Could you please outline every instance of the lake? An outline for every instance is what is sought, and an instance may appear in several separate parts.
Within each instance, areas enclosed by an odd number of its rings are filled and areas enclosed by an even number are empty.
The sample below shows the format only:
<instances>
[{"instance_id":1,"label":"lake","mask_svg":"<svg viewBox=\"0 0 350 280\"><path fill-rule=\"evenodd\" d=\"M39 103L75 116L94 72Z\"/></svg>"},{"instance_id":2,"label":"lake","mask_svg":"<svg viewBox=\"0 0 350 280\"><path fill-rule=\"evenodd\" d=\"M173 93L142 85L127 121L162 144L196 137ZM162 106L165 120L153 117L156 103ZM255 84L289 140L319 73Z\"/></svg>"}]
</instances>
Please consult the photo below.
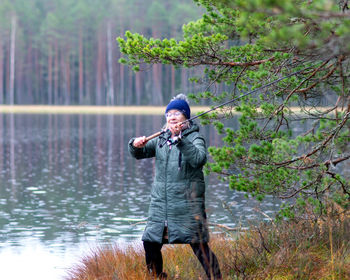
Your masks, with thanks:
<instances>
[{"instance_id":1,"label":"lake","mask_svg":"<svg viewBox=\"0 0 350 280\"><path fill-rule=\"evenodd\" d=\"M154 169L154 161L150 159L137 161L129 156L127 146L129 139L134 136L150 135L160 130L165 121L164 116L152 115L30 114L0 114L0 249L1 279L36 279L62 279L66 270L97 246L114 243L126 244L131 243L139 244L147 216L150 191ZM233 191L212 175L207 178L206 206L213 233L222 231L213 224L220 224L232 227L246 227L266 219L277 210L280 202L272 198L268 198L261 204L245 197L243 193ZM220 138L211 126L201 127L209 146L221 143ZM237 120L232 120L232 127L237 126Z\"/></svg>"}]
</instances>

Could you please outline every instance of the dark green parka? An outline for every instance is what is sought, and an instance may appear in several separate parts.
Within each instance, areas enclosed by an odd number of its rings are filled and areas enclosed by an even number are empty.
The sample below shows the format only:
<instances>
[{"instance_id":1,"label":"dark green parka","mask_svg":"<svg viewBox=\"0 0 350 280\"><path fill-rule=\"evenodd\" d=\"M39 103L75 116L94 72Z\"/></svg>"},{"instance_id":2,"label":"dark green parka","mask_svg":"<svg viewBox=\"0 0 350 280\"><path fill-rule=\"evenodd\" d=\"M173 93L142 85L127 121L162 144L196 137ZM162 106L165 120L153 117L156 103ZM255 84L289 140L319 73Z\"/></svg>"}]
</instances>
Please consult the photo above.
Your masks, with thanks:
<instances>
[{"instance_id":1,"label":"dark green parka","mask_svg":"<svg viewBox=\"0 0 350 280\"><path fill-rule=\"evenodd\" d=\"M204 138L199 133L199 127L192 123L190 127L183 131L182 139L177 145L169 146L166 144L163 146L159 144L164 142L164 138L160 136L149 141L144 148L137 148L132 145L134 138L129 141L129 151L134 158L139 159L155 157L156 161L155 176L151 192L151 198L148 221L142 239L144 241L162 243L164 227L167 225L168 229L168 239L169 243L188 243L209 242L209 236L206 222L205 205L205 183L202 168L207 159L207 152Z\"/></svg>"}]
</instances>

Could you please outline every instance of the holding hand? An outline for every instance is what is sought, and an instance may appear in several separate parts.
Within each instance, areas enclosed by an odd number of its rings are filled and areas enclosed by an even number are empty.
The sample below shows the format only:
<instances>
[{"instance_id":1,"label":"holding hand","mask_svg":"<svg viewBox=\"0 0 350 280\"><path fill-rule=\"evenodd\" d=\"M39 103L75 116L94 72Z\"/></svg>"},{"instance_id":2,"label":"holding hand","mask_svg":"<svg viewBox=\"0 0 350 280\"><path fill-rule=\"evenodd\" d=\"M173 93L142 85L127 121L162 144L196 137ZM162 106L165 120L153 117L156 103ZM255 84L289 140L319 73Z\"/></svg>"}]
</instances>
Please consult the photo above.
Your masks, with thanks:
<instances>
[{"instance_id":1,"label":"holding hand","mask_svg":"<svg viewBox=\"0 0 350 280\"><path fill-rule=\"evenodd\" d=\"M140 137L135 138L134 142L133 140L133 146L137 148L142 148L146 146L144 145L146 145L148 141L146 140L146 136L144 136Z\"/></svg>"},{"instance_id":2,"label":"holding hand","mask_svg":"<svg viewBox=\"0 0 350 280\"><path fill-rule=\"evenodd\" d=\"M178 124L173 124L169 125L169 129L171 130L173 136L175 136L179 135L183 128L183 124L181 123L176 123Z\"/></svg>"}]
</instances>

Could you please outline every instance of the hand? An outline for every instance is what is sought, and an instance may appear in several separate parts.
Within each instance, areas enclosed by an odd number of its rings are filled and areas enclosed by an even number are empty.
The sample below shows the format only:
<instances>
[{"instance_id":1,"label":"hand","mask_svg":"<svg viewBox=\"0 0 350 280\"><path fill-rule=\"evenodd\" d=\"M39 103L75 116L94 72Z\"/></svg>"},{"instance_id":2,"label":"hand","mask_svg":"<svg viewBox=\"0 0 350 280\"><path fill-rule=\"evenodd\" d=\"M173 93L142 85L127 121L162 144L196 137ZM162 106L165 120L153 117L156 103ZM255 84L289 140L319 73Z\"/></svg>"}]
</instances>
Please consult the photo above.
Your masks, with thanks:
<instances>
[{"instance_id":1,"label":"hand","mask_svg":"<svg viewBox=\"0 0 350 280\"><path fill-rule=\"evenodd\" d=\"M134 142L133 140L133 146L137 148L142 148L146 146L144 145L146 145L148 141L147 141L145 136L140 137L135 138Z\"/></svg>"},{"instance_id":2,"label":"hand","mask_svg":"<svg viewBox=\"0 0 350 280\"><path fill-rule=\"evenodd\" d=\"M179 135L183 128L183 124L181 123L176 123L178 124L171 125L169 128L171 131L173 135L174 136Z\"/></svg>"}]
</instances>

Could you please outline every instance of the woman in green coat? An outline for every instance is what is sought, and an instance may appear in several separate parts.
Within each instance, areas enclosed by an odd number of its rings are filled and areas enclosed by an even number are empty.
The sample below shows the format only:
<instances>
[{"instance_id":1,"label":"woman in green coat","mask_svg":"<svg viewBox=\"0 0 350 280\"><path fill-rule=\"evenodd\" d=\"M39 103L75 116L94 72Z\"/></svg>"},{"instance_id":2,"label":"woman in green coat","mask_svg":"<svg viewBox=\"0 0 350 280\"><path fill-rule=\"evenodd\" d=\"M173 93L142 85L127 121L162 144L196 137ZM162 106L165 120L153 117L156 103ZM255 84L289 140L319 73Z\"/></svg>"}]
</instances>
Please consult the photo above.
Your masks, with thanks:
<instances>
[{"instance_id":1,"label":"woman in green coat","mask_svg":"<svg viewBox=\"0 0 350 280\"><path fill-rule=\"evenodd\" d=\"M208 246L209 237L205 209L205 183L202 169L207 159L207 154L205 140L199 133L199 127L191 121L186 122L190 117L190 108L185 95L179 93L168 105L165 111L167 132L158 137L147 141L145 136L131 139L129 143L129 151L134 158L139 159L156 157L155 177L152 187L148 221L142 238L145 251L147 268L150 272L155 274L162 279L166 279L166 273L162 272L163 268L161 249L163 244L172 244L177 243L190 244L195 254L202 265L209 279L222 279L217 259Z\"/></svg>"}]
</instances>

